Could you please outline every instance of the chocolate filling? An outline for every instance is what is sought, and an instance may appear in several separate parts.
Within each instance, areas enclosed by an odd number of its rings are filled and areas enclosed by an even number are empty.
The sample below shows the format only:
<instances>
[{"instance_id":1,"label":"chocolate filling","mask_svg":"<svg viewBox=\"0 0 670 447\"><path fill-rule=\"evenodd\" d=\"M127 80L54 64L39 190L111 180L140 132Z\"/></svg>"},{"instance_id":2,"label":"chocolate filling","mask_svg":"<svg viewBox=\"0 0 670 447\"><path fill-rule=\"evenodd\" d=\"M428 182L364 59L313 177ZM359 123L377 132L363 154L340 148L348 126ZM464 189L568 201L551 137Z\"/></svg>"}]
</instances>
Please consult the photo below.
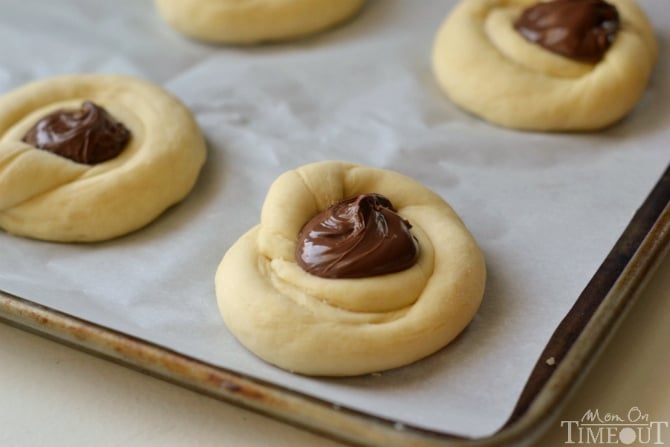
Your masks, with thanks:
<instances>
[{"instance_id":1,"label":"chocolate filling","mask_svg":"<svg viewBox=\"0 0 670 447\"><path fill-rule=\"evenodd\" d=\"M89 101L85 101L80 110L70 111L59 110L39 120L24 136L23 141L40 149L46 150L79 163L94 165L111 159L119 155L125 147L131 136L130 132L122 123L118 122L103 108Z\"/></svg>"},{"instance_id":2,"label":"chocolate filling","mask_svg":"<svg viewBox=\"0 0 670 447\"><path fill-rule=\"evenodd\" d=\"M384 196L377 194L363 194L358 196L336 203L307 222L300 231L296 251L296 261L307 273L326 278L356 278L373 276L396 272L407 269L416 263L419 251L418 243L411 233L409 222L396 213L390 201Z\"/></svg>"},{"instance_id":3,"label":"chocolate filling","mask_svg":"<svg viewBox=\"0 0 670 447\"><path fill-rule=\"evenodd\" d=\"M600 61L614 40L620 25L618 10L612 5L602 0L554 0L546 2L541 2L524 10L514 25L516 30L522 34L526 39L560 55L582 62L595 63Z\"/></svg>"}]
</instances>

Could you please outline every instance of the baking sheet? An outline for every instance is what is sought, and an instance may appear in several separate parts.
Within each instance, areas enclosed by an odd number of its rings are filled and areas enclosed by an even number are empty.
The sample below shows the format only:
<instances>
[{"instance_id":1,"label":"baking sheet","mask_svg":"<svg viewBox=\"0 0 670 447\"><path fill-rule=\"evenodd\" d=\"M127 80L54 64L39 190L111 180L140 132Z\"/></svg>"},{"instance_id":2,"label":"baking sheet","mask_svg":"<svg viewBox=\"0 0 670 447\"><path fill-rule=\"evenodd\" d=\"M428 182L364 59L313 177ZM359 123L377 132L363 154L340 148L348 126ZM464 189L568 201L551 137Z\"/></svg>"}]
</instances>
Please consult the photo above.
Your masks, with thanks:
<instances>
[{"instance_id":1,"label":"baking sheet","mask_svg":"<svg viewBox=\"0 0 670 447\"><path fill-rule=\"evenodd\" d=\"M631 117L602 133L571 135L530 134L495 128L458 110L439 93L430 71L429 52L435 30L454 2L373 1L353 23L324 35L292 44L242 49L205 46L179 37L159 21L150 2L32 1L4 0L0 8L0 93L37 78L73 71L122 72L155 80L180 97L193 110L209 142L208 162L191 197L142 231L104 244L68 245L25 240L0 233L0 289L218 365L402 423L474 437L491 434L506 421L541 350L670 160L670 76L663 56L647 93ZM213 273L226 248L258 220L264 194L272 180L287 169L321 159L342 159L400 171L421 181L450 201L479 241L486 256L489 276L483 307L467 331L448 348L415 365L377 375L348 379L309 379L280 371L256 359L233 340L218 316L213 291ZM670 27L670 15L657 1L640 2L650 14L664 46Z\"/></svg>"}]
</instances>

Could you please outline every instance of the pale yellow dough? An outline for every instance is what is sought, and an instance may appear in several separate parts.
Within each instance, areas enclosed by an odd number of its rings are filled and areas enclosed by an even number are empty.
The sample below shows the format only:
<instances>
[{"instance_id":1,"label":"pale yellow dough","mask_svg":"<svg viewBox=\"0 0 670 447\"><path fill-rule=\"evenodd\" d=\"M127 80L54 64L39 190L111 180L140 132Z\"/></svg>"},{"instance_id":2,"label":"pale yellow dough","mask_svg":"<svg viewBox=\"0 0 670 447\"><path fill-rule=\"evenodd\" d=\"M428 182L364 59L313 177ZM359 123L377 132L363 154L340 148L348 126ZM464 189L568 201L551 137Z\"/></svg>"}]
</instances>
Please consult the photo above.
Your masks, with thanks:
<instances>
[{"instance_id":1,"label":"pale yellow dough","mask_svg":"<svg viewBox=\"0 0 670 447\"><path fill-rule=\"evenodd\" d=\"M188 109L169 93L152 83L127 76L101 75L69 75L30 83L0 98L0 228L14 234L44 240L67 242L97 241L112 238L136 230L153 220L168 207L182 199L193 187L206 156L206 146L200 130ZM28 130L45 115L60 109L79 109L84 100L90 100L100 105L131 131L131 140L119 156L103 163L88 166L20 142Z\"/></svg>"},{"instance_id":2,"label":"pale yellow dough","mask_svg":"<svg viewBox=\"0 0 670 447\"><path fill-rule=\"evenodd\" d=\"M616 122L633 108L645 89L656 60L657 46L652 27L644 13L633 0L606 0L617 7L621 20L621 26L612 45L601 61L595 64L580 63L553 53L526 40L512 26L525 7L535 4L536 0L462 0L449 15L437 34L433 50L433 69L440 86L456 104L468 111L498 125L526 130L549 131L594 130Z\"/></svg>"},{"instance_id":3,"label":"pale yellow dough","mask_svg":"<svg viewBox=\"0 0 670 447\"><path fill-rule=\"evenodd\" d=\"M293 39L316 33L349 19L361 9L366 0L156 0L155 4L160 14L166 22L180 32L192 38L215 43L246 44Z\"/></svg>"},{"instance_id":4,"label":"pale yellow dough","mask_svg":"<svg viewBox=\"0 0 670 447\"><path fill-rule=\"evenodd\" d=\"M438 350L447 344L466 327L479 307L484 292L485 268L483 257L475 241L453 210L437 195L415 181L398 173L340 162L327 161L308 165L284 173L273 183L264 202L260 223L244 235L228 250L218 268L215 279L218 305L226 325L242 344L264 360L287 370L308 375L346 376L374 372L409 364ZM382 194L389 198L400 215L409 220L420 245L420 255L417 264L402 272L358 279L325 279L308 274L295 263L294 256L298 232L306 221L335 202L359 194L372 192Z\"/></svg>"}]
</instances>

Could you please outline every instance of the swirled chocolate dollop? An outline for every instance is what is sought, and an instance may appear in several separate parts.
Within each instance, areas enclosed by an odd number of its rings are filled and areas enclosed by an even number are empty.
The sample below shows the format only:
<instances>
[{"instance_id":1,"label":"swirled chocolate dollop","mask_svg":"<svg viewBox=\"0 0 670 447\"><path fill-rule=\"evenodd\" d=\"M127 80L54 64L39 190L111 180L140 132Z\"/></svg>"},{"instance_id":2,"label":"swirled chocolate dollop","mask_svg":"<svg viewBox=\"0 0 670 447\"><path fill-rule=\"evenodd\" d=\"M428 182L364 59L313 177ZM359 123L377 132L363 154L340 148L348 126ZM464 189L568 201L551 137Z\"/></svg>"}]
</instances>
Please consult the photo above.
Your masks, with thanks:
<instances>
[{"instance_id":1,"label":"swirled chocolate dollop","mask_svg":"<svg viewBox=\"0 0 670 447\"><path fill-rule=\"evenodd\" d=\"M527 40L540 45L548 50L566 57L583 62L596 63L601 59L614 40L620 24L619 15L616 7L602 0L555 0L546 2L540 2L524 10L514 26Z\"/></svg>"},{"instance_id":2,"label":"swirled chocolate dollop","mask_svg":"<svg viewBox=\"0 0 670 447\"><path fill-rule=\"evenodd\" d=\"M379 194L363 194L336 203L307 222L300 231L296 251L296 261L307 273L326 278L356 278L373 276L396 272L409 268L417 261L419 250L418 243L411 233L409 222L396 213L389 199Z\"/></svg>"},{"instance_id":3,"label":"swirled chocolate dollop","mask_svg":"<svg viewBox=\"0 0 670 447\"><path fill-rule=\"evenodd\" d=\"M130 138L130 132L122 123L118 122L103 108L89 101L85 101L80 110L71 111L59 110L41 119L24 136L23 141L40 149L46 150L80 163L92 165L104 162L119 155L125 147Z\"/></svg>"}]
</instances>

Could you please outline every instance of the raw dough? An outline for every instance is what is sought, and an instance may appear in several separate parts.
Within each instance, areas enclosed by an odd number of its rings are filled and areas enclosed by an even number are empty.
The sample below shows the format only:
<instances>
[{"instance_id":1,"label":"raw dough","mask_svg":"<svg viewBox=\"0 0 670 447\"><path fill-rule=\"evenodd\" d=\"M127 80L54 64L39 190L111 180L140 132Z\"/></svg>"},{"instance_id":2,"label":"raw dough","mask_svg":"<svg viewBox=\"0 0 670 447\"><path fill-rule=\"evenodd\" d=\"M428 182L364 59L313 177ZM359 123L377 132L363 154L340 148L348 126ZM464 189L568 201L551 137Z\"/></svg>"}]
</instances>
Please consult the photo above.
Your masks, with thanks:
<instances>
[{"instance_id":1,"label":"raw dough","mask_svg":"<svg viewBox=\"0 0 670 447\"><path fill-rule=\"evenodd\" d=\"M617 7L620 16L621 26L612 45L601 61L595 64L581 63L555 54L526 40L512 26L525 7L536 4L536 0L463 0L451 13L437 33L433 51L433 68L439 84L454 102L466 110L496 124L513 128L544 131L590 130L604 127L620 119L632 109L644 91L656 60L657 48L652 28L646 16L633 0L606 0Z\"/></svg>"},{"instance_id":2,"label":"raw dough","mask_svg":"<svg viewBox=\"0 0 670 447\"><path fill-rule=\"evenodd\" d=\"M11 233L38 239L67 242L104 240L130 232L149 223L171 205L182 199L193 187L206 156L206 146L200 130L188 109L169 93L152 83L125 76L101 75L70 75L34 82L0 97L0 227ZM78 109L84 100L91 100L100 105L131 131L131 140L120 155L108 161L95 165L80 164L47 151L35 148L21 141L26 132L41 118L56 110Z\"/></svg>"},{"instance_id":3,"label":"raw dough","mask_svg":"<svg viewBox=\"0 0 670 447\"><path fill-rule=\"evenodd\" d=\"M361 9L366 0L188 0L156 0L155 4L160 14L166 22L185 35L201 40L217 43L248 44L269 41L287 40L313 34L333 26L350 18Z\"/></svg>"},{"instance_id":4,"label":"raw dough","mask_svg":"<svg viewBox=\"0 0 670 447\"><path fill-rule=\"evenodd\" d=\"M263 359L282 368L302 374L336 376L364 374L409 364L438 350L447 344L467 326L478 308L484 291L485 269L483 257L475 241L453 210L437 195L413 180L398 173L340 162L328 161L307 165L284 174L273 183L264 202L260 224L241 237L226 253L216 273L216 292L220 311L227 326L243 345ZM359 279L326 279L308 274L295 263L294 253L298 232L306 221L335 202L362 193L378 192L389 198L400 215L412 224L412 231L419 241L420 255L417 264L401 272Z\"/></svg>"}]
</instances>

